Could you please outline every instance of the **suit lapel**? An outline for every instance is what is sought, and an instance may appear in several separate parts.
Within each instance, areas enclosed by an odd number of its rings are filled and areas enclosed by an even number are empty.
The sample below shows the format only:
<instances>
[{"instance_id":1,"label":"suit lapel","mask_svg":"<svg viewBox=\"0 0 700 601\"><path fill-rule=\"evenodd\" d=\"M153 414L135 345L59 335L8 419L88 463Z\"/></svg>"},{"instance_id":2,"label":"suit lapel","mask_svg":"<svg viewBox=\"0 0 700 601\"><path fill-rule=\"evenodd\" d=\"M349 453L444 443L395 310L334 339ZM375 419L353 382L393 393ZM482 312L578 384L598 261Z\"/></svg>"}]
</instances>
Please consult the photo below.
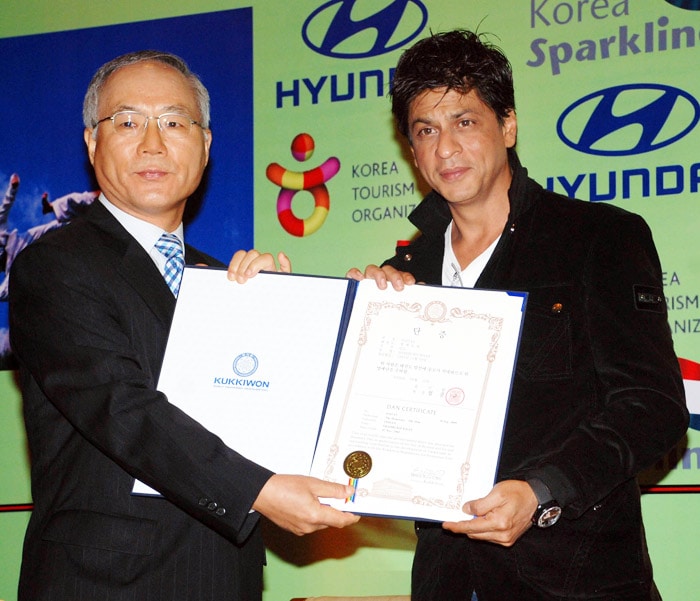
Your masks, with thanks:
<instances>
[{"instance_id":1,"label":"suit lapel","mask_svg":"<svg viewBox=\"0 0 700 601\"><path fill-rule=\"evenodd\" d=\"M133 238L128 246L122 262L118 265L117 269L120 274L138 293L147 305L149 305L157 317L162 321L169 324L175 308L176 300L156 266L138 242Z\"/></svg>"},{"instance_id":2,"label":"suit lapel","mask_svg":"<svg viewBox=\"0 0 700 601\"><path fill-rule=\"evenodd\" d=\"M150 308L159 320L166 324L170 324L175 306L175 299L156 266L143 248L99 201L95 201L85 216L90 221L109 238L106 242L116 255L116 271L126 284L133 288Z\"/></svg>"}]
</instances>

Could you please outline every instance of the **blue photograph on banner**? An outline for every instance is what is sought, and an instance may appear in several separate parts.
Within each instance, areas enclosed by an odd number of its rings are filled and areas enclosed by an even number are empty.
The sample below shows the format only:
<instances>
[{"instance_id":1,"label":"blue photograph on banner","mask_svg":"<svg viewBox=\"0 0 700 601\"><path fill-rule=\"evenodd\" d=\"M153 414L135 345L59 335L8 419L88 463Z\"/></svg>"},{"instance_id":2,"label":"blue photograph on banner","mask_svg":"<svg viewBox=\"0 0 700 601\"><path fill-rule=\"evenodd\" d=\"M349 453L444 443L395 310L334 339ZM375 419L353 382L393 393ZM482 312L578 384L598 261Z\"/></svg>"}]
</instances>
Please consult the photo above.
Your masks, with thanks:
<instances>
[{"instance_id":1,"label":"blue photograph on banner","mask_svg":"<svg viewBox=\"0 0 700 601\"><path fill-rule=\"evenodd\" d=\"M189 201L185 219L186 242L227 263L234 251L253 247L253 120L252 9L245 8L204 14L46 34L0 39L0 80L4 85L0 104L4 128L0 144L0 369L15 368L9 347L7 303L9 270L17 252L47 231L65 225L96 198L98 191L83 139L82 99L93 74L102 64L124 53L145 49L168 51L182 57L208 88L211 99L211 126L213 140L209 165L201 185Z\"/></svg>"}]
</instances>

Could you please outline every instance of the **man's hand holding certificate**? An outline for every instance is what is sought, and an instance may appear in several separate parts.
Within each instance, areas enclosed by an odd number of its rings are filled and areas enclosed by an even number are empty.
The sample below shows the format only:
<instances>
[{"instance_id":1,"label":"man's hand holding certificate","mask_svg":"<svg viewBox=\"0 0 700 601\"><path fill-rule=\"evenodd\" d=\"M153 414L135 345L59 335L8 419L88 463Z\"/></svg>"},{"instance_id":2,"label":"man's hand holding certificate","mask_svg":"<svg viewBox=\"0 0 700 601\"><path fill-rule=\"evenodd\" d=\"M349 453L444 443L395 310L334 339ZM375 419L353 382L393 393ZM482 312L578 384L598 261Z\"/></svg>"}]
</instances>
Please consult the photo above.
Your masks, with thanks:
<instances>
[{"instance_id":1,"label":"man's hand holding certificate","mask_svg":"<svg viewBox=\"0 0 700 601\"><path fill-rule=\"evenodd\" d=\"M463 502L488 494L494 482L525 301L525 294L412 285L403 291L380 290L374 282L278 274L261 274L243 286L228 281L220 270L188 268L181 288L159 385L172 402L221 436L231 448L276 471L306 474L354 486L355 494L344 501L328 500L331 505L356 513L446 521L464 520ZM233 303L249 310L232 312ZM266 314L265 321L255 320L255 314Z\"/></svg>"}]
</instances>

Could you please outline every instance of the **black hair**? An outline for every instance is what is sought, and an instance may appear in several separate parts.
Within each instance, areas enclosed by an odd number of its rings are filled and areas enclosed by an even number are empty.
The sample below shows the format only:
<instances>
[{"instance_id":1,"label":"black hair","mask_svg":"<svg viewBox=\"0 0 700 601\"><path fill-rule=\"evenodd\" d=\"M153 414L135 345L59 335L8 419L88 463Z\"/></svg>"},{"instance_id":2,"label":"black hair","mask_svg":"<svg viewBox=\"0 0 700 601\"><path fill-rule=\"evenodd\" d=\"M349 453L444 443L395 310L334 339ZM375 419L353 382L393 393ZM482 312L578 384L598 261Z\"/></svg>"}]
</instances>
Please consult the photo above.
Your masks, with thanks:
<instances>
[{"instance_id":1,"label":"black hair","mask_svg":"<svg viewBox=\"0 0 700 601\"><path fill-rule=\"evenodd\" d=\"M483 102L492 109L500 123L515 109L514 91L511 64L500 48L486 41L483 34L478 34L467 30L460 29L447 32L433 34L421 40L402 54L395 70L391 88L392 109L399 131L410 139L408 116L411 102L425 90L445 88L445 91L454 90L465 94L472 90L476 91Z\"/></svg>"}]
</instances>

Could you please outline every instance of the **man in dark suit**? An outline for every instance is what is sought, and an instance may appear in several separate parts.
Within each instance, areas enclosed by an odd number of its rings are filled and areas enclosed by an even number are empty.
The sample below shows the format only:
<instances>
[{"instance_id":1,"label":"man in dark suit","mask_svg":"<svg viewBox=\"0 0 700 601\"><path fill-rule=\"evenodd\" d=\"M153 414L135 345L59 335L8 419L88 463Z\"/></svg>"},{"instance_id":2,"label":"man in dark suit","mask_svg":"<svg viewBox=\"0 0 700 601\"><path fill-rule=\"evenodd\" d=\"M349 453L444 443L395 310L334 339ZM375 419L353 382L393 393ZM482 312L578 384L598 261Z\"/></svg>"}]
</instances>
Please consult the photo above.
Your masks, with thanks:
<instances>
[{"instance_id":1,"label":"man in dark suit","mask_svg":"<svg viewBox=\"0 0 700 601\"><path fill-rule=\"evenodd\" d=\"M89 87L84 103L85 140L102 194L84 216L28 246L15 260L10 287L11 343L19 360L26 426L32 459L33 510L26 536L19 590L19 601L155 600L248 600L261 598L264 551L258 524L260 513L297 534L353 523L359 518L319 504L319 497L344 497L352 491L347 487L306 477L274 474L241 456L174 406L156 388L179 281L178 268L171 273L170 259L157 248L161 236L170 234L174 254L183 248L182 216L187 199L199 183L208 160L211 139L207 90L178 57L146 50L119 57L98 70ZM272 255L239 251L233 257L228 274L242 283L261 269L276 269ZM135 477L162 493L163 498L133 496L131 492ZM221 264L184 244L185 261L190 264ZM280 269L290 271L289 260L280 253Z\"/></svg>"},{"instance_id":2,"label":"man in dark suit","mask_svg":"<svg viewBox=\"0 0 700 601\"><path fill-rule=\"evenodd\" d=\"M649 229L640 217L609 205L568 199L547 191L529 177L515 154L517 127L511 66L504 55L473 32L455 31L430 36L413 46L399 59L392 86L392 107L400 132L407 136L418 170L433 190L409 216L421 235L381 266L349 271L349 277L373 277L382 288L416 283L525 291L529 293L496 484L486 497L465 503L463 510L475 519L443 524L417 524L418 543L413 566L412 593L413 601L469 601L475 589L479 601L658 600L645 540L636 474L656 463L684 434L689 423L682 382L668 324L660 264Z\"/></svg>"}]
</instances>

